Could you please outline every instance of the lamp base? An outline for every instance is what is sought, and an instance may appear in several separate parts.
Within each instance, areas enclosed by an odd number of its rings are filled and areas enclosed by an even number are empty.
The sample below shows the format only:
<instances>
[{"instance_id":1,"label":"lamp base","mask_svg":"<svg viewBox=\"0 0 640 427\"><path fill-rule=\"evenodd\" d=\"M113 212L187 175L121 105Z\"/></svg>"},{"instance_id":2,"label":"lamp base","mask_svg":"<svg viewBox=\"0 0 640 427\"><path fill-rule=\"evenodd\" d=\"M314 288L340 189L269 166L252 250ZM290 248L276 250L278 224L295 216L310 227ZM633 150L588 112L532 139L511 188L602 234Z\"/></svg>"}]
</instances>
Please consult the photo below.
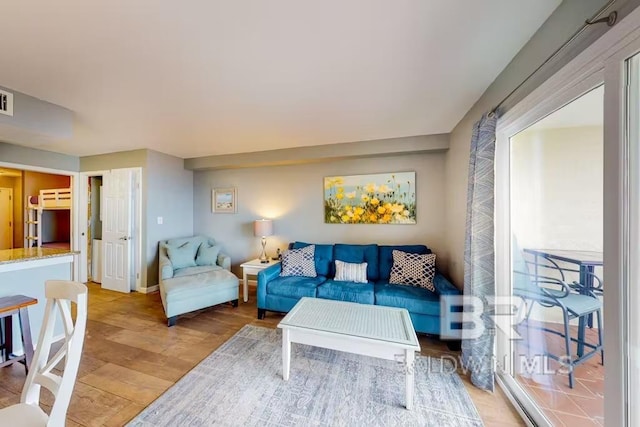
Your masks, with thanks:
<instances>
[{"instance_id":1,"label":"lamp base","mask_svg":"<svg viewBox=\"0 0 640 427\"><path fill-rule=\"evenodd\" d=\"M266 254L265 248L266 244L266 238L264 237L262 237L261 242L262 248L262 252L259 258L259 259L261 263L269 263L269 258Z\"/></svg>"}]
</instances>

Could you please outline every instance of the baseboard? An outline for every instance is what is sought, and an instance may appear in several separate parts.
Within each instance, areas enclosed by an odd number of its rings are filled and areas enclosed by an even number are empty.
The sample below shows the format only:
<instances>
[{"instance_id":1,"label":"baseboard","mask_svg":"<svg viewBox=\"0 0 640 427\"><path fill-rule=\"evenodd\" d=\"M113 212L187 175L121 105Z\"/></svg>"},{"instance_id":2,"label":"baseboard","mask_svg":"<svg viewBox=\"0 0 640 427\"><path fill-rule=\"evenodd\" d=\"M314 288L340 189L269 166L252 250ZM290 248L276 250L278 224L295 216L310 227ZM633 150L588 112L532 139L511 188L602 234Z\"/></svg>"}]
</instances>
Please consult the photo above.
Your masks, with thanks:
<instances>
[{"instance_id":1,"label":"baseboard","mask_svg":"<svg viewBox=\"0 0 640 427\"><path fill-rule=\"evenodd\" d=\"M159 290L159 285L152 285L154 286L140 287L139 288L135 290L140 293L144 293L145 294L154 292Z\"/></svg>"}]
</instances>

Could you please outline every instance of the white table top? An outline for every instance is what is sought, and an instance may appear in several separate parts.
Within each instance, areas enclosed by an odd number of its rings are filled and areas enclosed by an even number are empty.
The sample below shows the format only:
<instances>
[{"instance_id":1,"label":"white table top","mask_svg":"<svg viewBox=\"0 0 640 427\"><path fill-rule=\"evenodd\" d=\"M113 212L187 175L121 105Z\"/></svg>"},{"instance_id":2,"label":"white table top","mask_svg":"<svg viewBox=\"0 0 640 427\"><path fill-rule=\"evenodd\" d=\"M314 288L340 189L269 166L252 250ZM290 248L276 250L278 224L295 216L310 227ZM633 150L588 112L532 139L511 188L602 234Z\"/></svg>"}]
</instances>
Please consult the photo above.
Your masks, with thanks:
<instances>
[{"instance_id":1,"label":"white table top","mask_svg":"<svg viewBox=\"0 0 640 427\"><path fill-rule=\"evenodd\" d=\"M313 330L389 342L403 346L414 347L419 352L420 346L407 309L397 308L305 297L301 299L279 324L278 327L289 327Z\"/></svg>"},{"instance_id":2,"label":"white table top","mask_svg":"<svg viewBox=\"0 0 640 427\"><path fill-rule=\"evenodd\" d=\"M275 264L281 263L280 262L280 260L272 260L270 257L268 263L261 263L261 261L257 258L246 262L242 264L241 265L242 268L247 267L261 267L266 268Z\"/></svg>"}]
</instances>

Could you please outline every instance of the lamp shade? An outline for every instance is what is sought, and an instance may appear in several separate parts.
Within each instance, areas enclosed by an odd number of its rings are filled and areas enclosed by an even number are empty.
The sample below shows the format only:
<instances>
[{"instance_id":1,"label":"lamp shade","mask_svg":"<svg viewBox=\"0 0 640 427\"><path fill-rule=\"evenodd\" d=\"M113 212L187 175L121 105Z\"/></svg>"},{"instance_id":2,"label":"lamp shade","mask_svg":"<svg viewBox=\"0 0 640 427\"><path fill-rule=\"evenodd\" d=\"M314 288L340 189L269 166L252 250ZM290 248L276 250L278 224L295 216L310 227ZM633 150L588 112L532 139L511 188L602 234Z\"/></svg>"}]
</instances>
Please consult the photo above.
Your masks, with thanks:
<instances>
[{"instance_id":1,"label":"lamp shade","mask_svg":"<svg viewBox=\"0 0 640 427\"><path fill-rule=\"evenodd\" d=\"M273 224L272 220L266 219L263 219L254 221L254 236L259 237L271 236L273 233Z\"/></svg>"}]
</instances>

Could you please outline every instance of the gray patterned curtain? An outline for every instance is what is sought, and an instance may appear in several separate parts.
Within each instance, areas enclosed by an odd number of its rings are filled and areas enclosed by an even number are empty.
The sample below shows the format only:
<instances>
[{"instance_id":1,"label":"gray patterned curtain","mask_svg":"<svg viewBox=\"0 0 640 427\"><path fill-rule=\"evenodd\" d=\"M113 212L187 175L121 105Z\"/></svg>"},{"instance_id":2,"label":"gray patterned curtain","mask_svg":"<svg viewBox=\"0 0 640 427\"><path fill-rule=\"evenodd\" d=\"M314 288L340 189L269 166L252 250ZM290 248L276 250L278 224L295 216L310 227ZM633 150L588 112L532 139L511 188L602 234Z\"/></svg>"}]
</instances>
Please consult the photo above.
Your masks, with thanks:
<instances>
[{"instance_id":1,"label":"gray patterned curtain","mask_svg":"<svg viewBox=\"0 0 640 427\"><path fill-rule=\"evenodd\" d=\"M496 118L494 114L486 114L474 125L471 146L468 185L465 254L464 267L464 294L483 298L489 295L495 295L494 250L494 182L495 136ZM471 373L471 381L475 386L490 391L494 391L494 326L489 317L490 313L482 314L485 327L484 333L479 338L462 340L462 361Z\"/></svg>"}]
</instances>

